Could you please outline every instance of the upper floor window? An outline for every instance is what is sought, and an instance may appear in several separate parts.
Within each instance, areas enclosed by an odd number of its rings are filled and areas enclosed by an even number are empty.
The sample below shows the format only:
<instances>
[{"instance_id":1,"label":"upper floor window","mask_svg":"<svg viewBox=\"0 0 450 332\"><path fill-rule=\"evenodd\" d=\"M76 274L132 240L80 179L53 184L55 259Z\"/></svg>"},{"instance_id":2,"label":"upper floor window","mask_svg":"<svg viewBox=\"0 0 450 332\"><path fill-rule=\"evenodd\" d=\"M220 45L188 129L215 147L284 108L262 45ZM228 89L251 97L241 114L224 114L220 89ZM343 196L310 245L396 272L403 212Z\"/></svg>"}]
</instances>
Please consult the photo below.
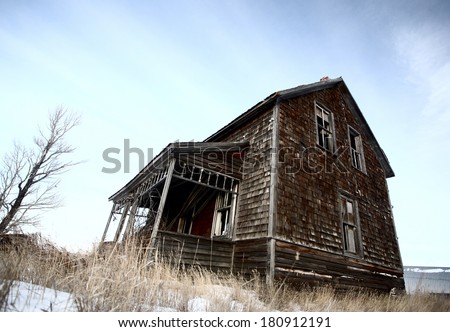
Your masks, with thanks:
<instances>
[{"instance_id":1,"label":"upper floor window","mask_svg":"<svg viewBox=\"0 0 450 332\"><path fill-rule=\"evenodd\" d=\"M333 118L332 113L327 110L320 105L316 104L315 108L316 120L317 140L317 144L327 150L333 152L334 150L334 141L333 122Z\"/></svg>"},{"instance_id":2,"label":"upper floor window","mask_svg":"<svg viewBox=\"0 0 450 332\"><path fill-rule=\"evenodd\" d=\"M350 149L351 159L353 167L354 167L364 172L365 172L365 164L363 152L362 140L361 136L358 132L353 129L349 127L349 133Z\"/></svg>"},{"instance_id":3,"label":"upper floor window","mask_svg":"<svg viewBox=\"0 0 450 332\"><path fill-rule=\"evenodd\" d=\"M359 232L359 225L356 204L354 201L345 196L340 195L340 200L341 218L342 224L344 247L344 253L356 255L359 255L361 251L361 248Z\"/></svg>"}]
</instances>

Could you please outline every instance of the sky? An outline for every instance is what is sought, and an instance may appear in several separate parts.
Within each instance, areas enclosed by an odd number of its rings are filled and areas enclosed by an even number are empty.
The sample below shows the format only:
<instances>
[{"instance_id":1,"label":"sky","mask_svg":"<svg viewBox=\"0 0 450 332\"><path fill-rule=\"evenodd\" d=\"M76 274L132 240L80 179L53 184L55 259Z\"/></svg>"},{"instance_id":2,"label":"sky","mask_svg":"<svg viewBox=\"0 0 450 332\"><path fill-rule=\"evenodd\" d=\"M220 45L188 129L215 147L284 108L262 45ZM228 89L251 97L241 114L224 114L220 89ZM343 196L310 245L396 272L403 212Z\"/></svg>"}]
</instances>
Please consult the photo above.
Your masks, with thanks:
<instances>
[{"instance_id":1,"label":"sky","mask_svg":"<svg viewBox=\"0 0 450 332\"><path fill-rule=\"evenodd\" d=\"M64 205L42 216L38 231L59 245L75 251L89 249L100 240L112 205L107 199L139 171L138 154L129 154L131 166L112 173L103 171L113 166L104 159L104 151L111 148L121 149L115 157L123 162L126 158L125 145L143 150L147 161L172 141L201 141L273 92L317 81L324 76L343 78L386 154L396 175L388 180L397 233L404 265L427 266L450 266L450 219L447 208L450 201L450 149L448 143L450 134L450 2L434 0L331 1L207 0L169 1L0 0L0 148L0 156L12 149L14 140L30 147L39 127L45 127L49 112L61 105L81 116L81 122L66 138L76 149L71 159L83 162L61 176L58 188Z\"/></svg>"}]
</instances>

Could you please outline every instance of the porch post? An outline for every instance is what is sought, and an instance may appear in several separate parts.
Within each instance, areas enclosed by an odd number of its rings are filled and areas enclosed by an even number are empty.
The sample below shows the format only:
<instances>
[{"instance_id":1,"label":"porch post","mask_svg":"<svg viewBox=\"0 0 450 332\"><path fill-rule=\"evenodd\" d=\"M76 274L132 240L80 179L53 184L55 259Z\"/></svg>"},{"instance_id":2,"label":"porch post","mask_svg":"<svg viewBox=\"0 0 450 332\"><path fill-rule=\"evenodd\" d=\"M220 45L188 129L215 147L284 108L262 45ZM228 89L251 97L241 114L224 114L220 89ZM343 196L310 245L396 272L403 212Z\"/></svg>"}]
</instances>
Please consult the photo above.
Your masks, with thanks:
<instances>
[{"instance_id":1,"label":"porch post","mask_svg":"<svg viewBox=\"0 0 450 332\"><path fill-rule=\"evenodd\" d=\"M170 185L174 169L175 163L175 158L172 158L169 166L163 190L158 208L153 228L150 239L150 248L153 252L155 245L157 233L159 229L159 226L164 208Z\"/></svg>"},{"instance_id":2,"label":"porch post","mask_svg":"<svg viewBox=\"0 0 450 332\"><path fill-rule=\"evenodd\" d=\"M122 213L122 215L117 229L115 234L113 242L116 243L118 240L124 224L125 219L127 215L128 209L129 211L130 203L128 199Z\"/></svg>"},{"instance_id":3,"label":"porch post","mask_svg":"<svg viewBox=\"0 0 450 332\"><path fill-rule=\"evenodd\" d=\"M102 246L107 234L111 221L114 214L117 203L114 202L108 219L105 229L100 242L99 245L100 248Z\"/></svg>"},{"instance_id":4,"label":"porch post","mask_svg":"<svg viewBox=\"0 0 450 332\"><path fill-rule=\"evenodd\" d=\"M131 232L134 225L136 211L138 207L138 204L140 199L140 195L137 193L136 192L136 197L131 208L130 214L128 218L127 225L122 239L124 240L131 235Z\"/></svg>"}]
</instances>

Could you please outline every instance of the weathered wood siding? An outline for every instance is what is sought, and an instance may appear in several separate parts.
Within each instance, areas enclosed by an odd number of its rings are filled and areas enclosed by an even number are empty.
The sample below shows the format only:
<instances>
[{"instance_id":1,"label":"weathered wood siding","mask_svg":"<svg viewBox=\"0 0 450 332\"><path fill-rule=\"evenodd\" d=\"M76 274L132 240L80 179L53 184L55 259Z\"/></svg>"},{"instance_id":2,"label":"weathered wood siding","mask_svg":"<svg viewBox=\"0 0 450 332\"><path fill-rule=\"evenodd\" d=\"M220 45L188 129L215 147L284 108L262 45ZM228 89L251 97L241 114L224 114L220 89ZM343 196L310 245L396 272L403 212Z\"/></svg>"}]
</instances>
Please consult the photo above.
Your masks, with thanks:
<instances>
[{"instance_id":1,"label":"weathered wood siding","mask_svg":"<svg viewBox=\"0 0 450 332\"><path fill-rule=\"evenodd\" d=\"M238 221L235 232L235 239L238 240L263 237L267 237L267 232L269 209L270 164L270 157L272 137L273 119L273 112L271 107L261 111L257 117L246 123L225 136L220 138L219 141L227 141L234 142L247 141L251 144L247 150L246 148L243 169L243 178L240 184L237 206Z\"/></svg>"},{"instance_id":2,"label":"weathered wood siding","mask_svg":"<svg viewBox=\"0 0 450 332\"><path fill-rule=\"evenodd\" d=\"M360 287L375 289L382 291L389 291L395 287L399 289L404 288L402 272L395 269L391 269L353 258L331 253L325 251L309 248L284 241L276 240L275 273L275 279L287 280L299 284L307 284L316 285L320 282L327 283L339 288Z\"/></svg>"},{"instance_id":3,"label":"weathered wood siding","mask_svg":"<svg viewBox=\"0 0 450 332\"><path fill-rule=\"evenodd\" d=\"M361 228L363 256L353 261L363 264L371 263L401 271L402 267L389 198L385 174L365 134L346 103L338 85L334 88L324 90L284 101L280 104L280 145L278 181L278 202L276 232L277 237L294 243L334 254L329 258L336 261L335 257L343 256L343 237L340 216L339 193L348 192L357 203ZM337 152L335 156L319 148L316 143L315 100L333 113ZM349 148L348 125L359 132L362 137L367 175L352 166ZM278 265L283 261L277 257ZM347 259L339 262L346 263Z\"/></svg>"},{"instance_id":4,"label":"weathered wood siding","mask_svg":"<svg viewBox=\"0 0 450 332\"><path fill-rule=\"evenodd\" d=\"M237 241L234 246L233 273L244 275L250 275L256 272L261 275L265 275L267 273L267 269L269 260L268 253L268 238L261 238L259 239L245 240L241 241Z\"/></svg>"},{"instance_id":5,"label":"weathered wood siding","mask_svg":"<svg viewBox=\"0 0 450 332\"><path fill-rule=\"evenodd\" d=\"M182 264L190 266L198 265L213 271L230 271L232 266L233 246L231 241L213 239L204 237L164 231L158 231L157 242L158 256L164 261L173 264Z\"/></svg>"}]
</instances>

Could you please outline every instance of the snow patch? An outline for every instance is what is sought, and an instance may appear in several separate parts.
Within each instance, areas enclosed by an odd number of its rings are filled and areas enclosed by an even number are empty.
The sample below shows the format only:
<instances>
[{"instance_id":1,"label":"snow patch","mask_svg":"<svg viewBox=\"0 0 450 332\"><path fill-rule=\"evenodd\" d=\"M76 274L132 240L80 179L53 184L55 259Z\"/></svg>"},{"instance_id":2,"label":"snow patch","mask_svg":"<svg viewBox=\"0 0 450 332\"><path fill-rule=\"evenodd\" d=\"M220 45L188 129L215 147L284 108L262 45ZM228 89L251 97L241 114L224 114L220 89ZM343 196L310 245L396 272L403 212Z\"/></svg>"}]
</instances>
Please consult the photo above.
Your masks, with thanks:
<instances>
[{"instance_id":1,"label":"snow patch","mask_svg":"<svg viewBox=\"0 0 450 332\"><path fill-rule=\"evenodd\" d=\"M177 310L173 308L168 307L156 306L157 307L153 307L151 311L150 309L149 311L154 312L177 312Z\"/></svg>"},{"instance_id":2,"label":"snow patch","mask_svg":"<svg viewBox=\"0 0 450 332\"><path fill-rule=\"evenodd\" d=\"M219 285L213 285L207 288L203 286L193 286L192 290L193 296L187 302L179 295L177 290L168 289L168 297L152 305L145 304L139 309L140 311L163 312L177 312L181 309L190 312L206 312L220 308L225 311L242 312L248 310L247 306L238 300L241 299L250 300L252 308L263 310L265 306L258 298L257 294L253 291L243 290L237 291L230 287ZM0 288L10 286L6 301L0 311L17 312L74 312L78 311L73 295L69 293L21 281L4 281L0 280Z\"/></svg>"},{"instance_id":3,"label":"snow patch","mask_svg":"<svg viewBox=\"0 0 450 332\"><path fill-rule=\"evenodd\" d=\"M234 300L230 302L232 303L231 304L230 307L231 311L236 312L244 312L245 307L244 306L243 304Z\"/></svg>"},{"instance_id":4,"label":"snow patch","mask_svg":"<svg viewBox=\"0 0 450 332\"><path fill-rule=\"evenodd\" d=\"M191 312L207 312L210 305L210 301L206 299L199 297L195 297L197 298L190 299L188 302L188 311Z\"/></svg>"},{"instance_id":5,"label":"snow patch","mask_svg":"<svg viewBox=\"0 0 450 332\"><path fill-rule=\"evenodd\" d=\"M56 290L33 284L20 281L12 281L5 305L6 307L2 310L13 312L74 312L78 311L72 295L66 292ZM0 285L2 286L11 281L0 281Z\"/></svg>"}]
</instances>

